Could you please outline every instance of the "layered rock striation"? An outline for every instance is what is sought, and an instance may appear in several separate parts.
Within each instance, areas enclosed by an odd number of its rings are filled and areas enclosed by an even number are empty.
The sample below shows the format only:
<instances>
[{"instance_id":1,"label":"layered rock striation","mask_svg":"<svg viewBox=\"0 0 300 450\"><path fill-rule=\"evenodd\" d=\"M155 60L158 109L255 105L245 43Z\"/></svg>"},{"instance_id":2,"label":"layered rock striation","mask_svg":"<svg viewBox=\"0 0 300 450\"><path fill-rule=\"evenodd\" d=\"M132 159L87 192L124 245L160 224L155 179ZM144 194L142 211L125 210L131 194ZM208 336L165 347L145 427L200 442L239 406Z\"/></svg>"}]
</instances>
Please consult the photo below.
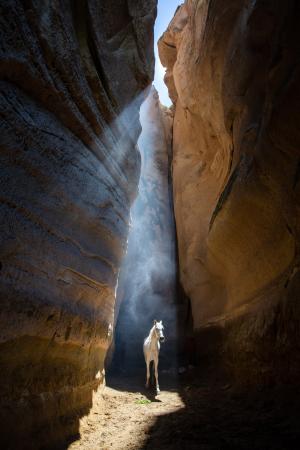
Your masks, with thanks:
<instances>
[{"instance_id":1,"label":"layered rock striation","mask_svg":"<svg viewBox=\"0 0 300 450\"><path fill-rule=\"evenodd\" d=\"M243 380L250 379L254 373L265 379L289 379L299 373L299 354L296 343L299 332L299 309L297 299L300 287L299 256L299 170L300 42L298 22L300 15L299 2L247 1L201 1L187 0L178 10L159 43L160 59L167 70L165 80L175 107L173 139L173 185L181 282L185 292L191 300L194 324L199 336L199 352L217 355Z\"/></svg>"},{"instance_id":2,"label":"layered rock striation","mask_svg":"<svg viewBox=\"0 0 300 450\"><path fill-rule=\"evenodd\" d=\"M110 340L110 326L113 322L116 281L127 238L130 206L136 194L140 168L140 158L136 145L140 131L139 108L153 77L153 25L156 13L156 1L101 1L43 2L12 0L1 2L1 57L0 108L1 112L0 239L0 301L1 305L0 358L0 422L6 447L38 448L39 442L51 443L64 435L77 432L78 417L91 407L93 389L101 382L104 357Z\"/></svg>"}]
</instances>

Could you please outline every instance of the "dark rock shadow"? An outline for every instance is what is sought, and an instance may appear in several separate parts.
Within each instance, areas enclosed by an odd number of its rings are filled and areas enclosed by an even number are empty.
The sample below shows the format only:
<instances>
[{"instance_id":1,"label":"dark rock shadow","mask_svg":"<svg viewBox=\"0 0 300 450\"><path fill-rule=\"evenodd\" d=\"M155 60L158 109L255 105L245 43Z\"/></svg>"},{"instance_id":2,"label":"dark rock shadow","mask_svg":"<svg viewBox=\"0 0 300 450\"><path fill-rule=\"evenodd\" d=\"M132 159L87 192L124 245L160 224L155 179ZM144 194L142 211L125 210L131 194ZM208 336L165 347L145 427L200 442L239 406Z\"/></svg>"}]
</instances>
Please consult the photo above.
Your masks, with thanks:
<instances>
[{"instance_id":1,"label":"dark rock shadow","mask_svg":"<svg viewBox=\"0 0 300 450\"><path fill-rule=\"evenodd\" d=\"M177 390L185 404L185 408L170 414L159 416L148 432L148 438L143 449L184 450L204 449L211 450L295 450L299 448L300 442L300 431L299 427L300 411L300 392L289 386L284 386L268 388L242 389L229 384L227 380L216 379L212 374L209 378L196 374L192 376L183 376Z\"/></svg>"}]
</instances>

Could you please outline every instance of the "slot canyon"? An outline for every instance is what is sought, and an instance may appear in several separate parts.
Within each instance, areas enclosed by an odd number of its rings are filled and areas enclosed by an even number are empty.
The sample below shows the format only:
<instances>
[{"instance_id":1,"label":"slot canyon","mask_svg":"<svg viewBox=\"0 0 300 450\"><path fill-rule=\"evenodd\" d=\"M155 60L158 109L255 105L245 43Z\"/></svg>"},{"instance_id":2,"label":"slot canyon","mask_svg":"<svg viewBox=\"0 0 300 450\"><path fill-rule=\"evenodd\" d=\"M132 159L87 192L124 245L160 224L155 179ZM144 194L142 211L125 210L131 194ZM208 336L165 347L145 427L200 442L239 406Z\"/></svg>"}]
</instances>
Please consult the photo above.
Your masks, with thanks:
<instances>
[{"instance_id":1,"label":"slot canyon","mask_svg":"<svg viewBox=\"0 0 300 450\"><path fill-rule=\"evenodd\" d=\"M298 340L300 333L300 253L300 3L296 0L187 0L180 2L159 0L158 4L173 4L172 19L156 43L171 104L165 107L154 84L155 52L154 26L159 12L156 0L1 0L0 112L1 116L0 197L0 447L6 450L97 449L137 450L141 449L296 450L300 445L300 354ZM164 321L166 342L161 345L159 371L161 394L145 389L146 371L142 343L156 319Z\"/></svg>"}]
</instances>

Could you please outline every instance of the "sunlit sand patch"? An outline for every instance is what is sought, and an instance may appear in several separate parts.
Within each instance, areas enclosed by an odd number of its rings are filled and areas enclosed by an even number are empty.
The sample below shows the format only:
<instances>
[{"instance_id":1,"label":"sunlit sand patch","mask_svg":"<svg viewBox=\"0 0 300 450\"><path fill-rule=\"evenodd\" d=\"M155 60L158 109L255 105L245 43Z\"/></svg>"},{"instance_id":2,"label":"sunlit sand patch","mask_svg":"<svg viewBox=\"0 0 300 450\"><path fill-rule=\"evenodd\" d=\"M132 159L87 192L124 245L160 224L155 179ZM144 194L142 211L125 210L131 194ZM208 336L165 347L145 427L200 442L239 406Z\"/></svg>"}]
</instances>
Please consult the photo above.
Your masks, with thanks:
<instances>
[{"instance_id":1,"label":"sunlit sand patch","mask_svg":"<svg viewBox=\"0 0 300 450\"><path fill-rule=\"evenodd\" d=\"M120 450L126 449L134 450L141 449L147 440L149 435L149 431L155 424L157 418L169 414L182 410L185 406L183 401L179 393L175 391L162 391L158 398L154 398L152 402L142 393L137 392L121 391L107 387L94 393L93 400L93 406L88 415L80 420L80 439L69 446L69 450L82 449L80 450L111 449Z\"/></svg>"}]
</instances>

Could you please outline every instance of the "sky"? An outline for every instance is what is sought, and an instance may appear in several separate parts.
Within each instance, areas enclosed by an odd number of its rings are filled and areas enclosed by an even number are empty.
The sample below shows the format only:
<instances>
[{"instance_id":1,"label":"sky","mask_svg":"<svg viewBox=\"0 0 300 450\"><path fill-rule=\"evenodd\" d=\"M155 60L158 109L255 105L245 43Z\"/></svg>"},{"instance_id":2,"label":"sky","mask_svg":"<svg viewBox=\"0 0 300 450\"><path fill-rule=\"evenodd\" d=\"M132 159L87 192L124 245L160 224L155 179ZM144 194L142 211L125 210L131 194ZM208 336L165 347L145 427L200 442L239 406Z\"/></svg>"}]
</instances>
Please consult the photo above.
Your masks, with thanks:
<instances>
[{"instance_id":1,"label":"sky","mask_svg":"<svg viewBox=\"0 0 300 450\"><path fill-rule=\"evenodd\" d=\"M154 30L154 46L156 63L155 64L155 73L154 84L159 94L160 99L161 103L167 106L171 106L171 100L169 99L167 87L165 85L163 81L165 70L163 66L161 65L158 54L157 42L167 27L173 17L175 12L178 5L182 4L184 0L158 0L158 12Z\"/></svg>"}]
</instances>

